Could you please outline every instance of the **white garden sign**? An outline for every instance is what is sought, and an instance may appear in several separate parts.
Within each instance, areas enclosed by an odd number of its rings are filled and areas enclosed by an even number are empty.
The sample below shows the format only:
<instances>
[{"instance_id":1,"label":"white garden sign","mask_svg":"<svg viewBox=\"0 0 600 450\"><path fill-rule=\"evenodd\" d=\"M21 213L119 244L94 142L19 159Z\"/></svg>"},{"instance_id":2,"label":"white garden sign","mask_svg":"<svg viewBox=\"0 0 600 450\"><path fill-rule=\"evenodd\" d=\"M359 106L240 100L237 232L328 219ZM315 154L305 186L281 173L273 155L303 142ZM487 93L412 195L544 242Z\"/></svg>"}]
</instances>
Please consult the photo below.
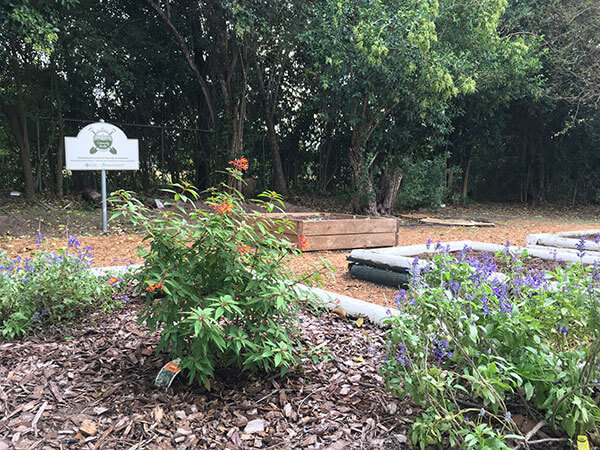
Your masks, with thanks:
<instances>
[{"instance_id":1,"label":"white garden sign","mask_svg":"<svg viewBox=\"0 0 600 450\"><path fill-rule=\"evenodd\" d=\"M100 170L102 179L102 207L103 231L107 230L106 180L106 170L139 170L139 145L137 139L129 139L122 130L112 124L101 121L87 125L81 129L76 137L65 137L65 158L67 170Z\"/></svg>"}]
</instances>

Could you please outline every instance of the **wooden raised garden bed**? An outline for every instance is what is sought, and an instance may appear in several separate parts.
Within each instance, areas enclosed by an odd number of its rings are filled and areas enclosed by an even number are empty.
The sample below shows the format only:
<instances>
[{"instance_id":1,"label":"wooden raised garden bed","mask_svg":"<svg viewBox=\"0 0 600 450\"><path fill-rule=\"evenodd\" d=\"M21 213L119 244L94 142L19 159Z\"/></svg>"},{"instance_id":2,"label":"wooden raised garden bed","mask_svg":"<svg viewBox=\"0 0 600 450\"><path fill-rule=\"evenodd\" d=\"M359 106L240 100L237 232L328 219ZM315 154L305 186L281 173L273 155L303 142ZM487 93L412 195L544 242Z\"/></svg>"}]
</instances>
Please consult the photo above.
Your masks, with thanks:
<instances>
[{"instance_id":1,"label":"wooden raised garden bed","mask_svg":"<svg viewBox=\"0 0 600 450\"><path fill-rule=\"evenodd\" d=\"M282 218L290 221L291 227L283 230L284 236L292 242L298 242L299 236L303 236L307 239L304 251L351 249L395 246L397 242L397 231L398 223L396 219L390 218L383 218L346 214L314 213L289 213L285 214L274 213L262 215L271 218Z\"/></svg>"}]
</instances>

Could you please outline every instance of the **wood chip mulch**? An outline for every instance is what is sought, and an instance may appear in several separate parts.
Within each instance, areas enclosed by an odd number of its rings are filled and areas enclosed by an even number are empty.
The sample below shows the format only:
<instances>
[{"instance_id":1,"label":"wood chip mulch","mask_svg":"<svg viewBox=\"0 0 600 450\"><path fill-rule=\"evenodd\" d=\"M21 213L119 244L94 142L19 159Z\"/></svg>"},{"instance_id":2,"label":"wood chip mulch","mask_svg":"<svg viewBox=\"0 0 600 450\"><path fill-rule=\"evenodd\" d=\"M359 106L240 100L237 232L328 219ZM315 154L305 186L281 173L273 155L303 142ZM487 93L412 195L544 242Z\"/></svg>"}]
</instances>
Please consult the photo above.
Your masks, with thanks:
<instances>
[{"instance_id":1,"label":"wood chip mulch","mask_svg":"<svg viewBox=\"0 0 600 450\"><path fill-rule=\"evenodd\" d=\"M308 448L344 449L349 448L404 448L411 415L416 408L407 401L390 397L378 372L385 356L384 330L366 323L361 327L353 320L333 315L303 314L303 341L328 352L331 359L314 364L309 358L281 379L278 375L249 375L231 371L217 374L210 392L196 385L189 386L181 373L168 390L155 387L153 383L158 371L168 360L167 355L155 355L154 348L159 338L135 322L138 305L133 303L112 314L94 313L72 329L48 332L20 341L0 343L0 448L137 448L177 449L192 448Z\"/></svg>"}]
</instances>

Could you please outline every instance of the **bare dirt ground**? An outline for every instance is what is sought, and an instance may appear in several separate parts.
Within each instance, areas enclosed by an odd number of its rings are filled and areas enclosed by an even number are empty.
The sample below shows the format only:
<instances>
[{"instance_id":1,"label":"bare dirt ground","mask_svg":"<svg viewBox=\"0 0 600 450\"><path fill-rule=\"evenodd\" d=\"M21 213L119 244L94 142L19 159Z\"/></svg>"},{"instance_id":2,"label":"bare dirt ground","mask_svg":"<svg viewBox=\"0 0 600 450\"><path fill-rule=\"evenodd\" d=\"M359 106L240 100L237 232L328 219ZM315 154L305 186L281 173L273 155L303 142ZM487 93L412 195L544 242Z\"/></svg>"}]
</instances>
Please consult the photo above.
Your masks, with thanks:
<instances>
[{"instance_id":1,"label":"bare dirt ground","mask_svg":"<svg viewBox=\"0 0 600 450\"><path fill-rule=\"evenodd\" d=\"M13 200L0 206L0 251L7 251L9 255L26 255L36 250L35 237L39 229L44 236L43 249L58 249L66 247L68 236L77 235L83 247L92 246L96 266L117 265L142 262L136 256L142 235L133 233L124 222L111 223L109 232L104 234L100 230L100 210L82 207L82 203L62 201L73 205L65 209L58 204L52 204L53 209L46 208L42 205ZM525 239L528 234L600 228L600 207L559 208L555 207L533 208L521 205L493 205L478 205L468 208L445 208L439 211L423 211L431 216L447 218L459 218L492 221L496 223L496 227L484 228L420 225L415 221L402 219L398 237L399 245L423 244L430 238L436 241L468 240L504 244L508 241L513 245L525 245ZM351 278L347 272L346 250L308 253L292 258L288 263L299 275L322 258L327 259L335 270L335 278L326 277L324 288L333 292L392 307L396 291ZM289 212L319 211L319 203L313 199L308 201L309 208L291 203L286 206ZM345 210L330 203L322 207L338 212Z\"/></svg>"}]
</instances>

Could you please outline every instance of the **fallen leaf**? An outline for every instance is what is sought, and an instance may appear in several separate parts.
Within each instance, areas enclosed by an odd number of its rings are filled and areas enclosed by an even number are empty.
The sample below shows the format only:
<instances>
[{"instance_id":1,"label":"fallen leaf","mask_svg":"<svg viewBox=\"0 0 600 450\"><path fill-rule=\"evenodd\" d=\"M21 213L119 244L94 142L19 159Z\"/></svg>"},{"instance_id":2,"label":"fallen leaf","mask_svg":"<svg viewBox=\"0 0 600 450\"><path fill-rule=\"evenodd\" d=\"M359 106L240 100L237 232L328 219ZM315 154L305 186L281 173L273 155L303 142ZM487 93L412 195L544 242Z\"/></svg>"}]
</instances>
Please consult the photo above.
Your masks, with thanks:
<instances>
[{"instance_id":1,"label":"fallen leaf","mask_svg":"<svg viewBox=\"0 0 600 450\"><path fill-rule=\"evenodd\" d=\"M263 432L265 429L265 424L263 419L255 419L253 420L248 422L246 426L243 431L244 434L250 434L254 433Z\"/></svg>"},{"instance_id":2,"label":"fallen leaf","mask_svg":"<svg viewBox=\"0 0 600 450\"><path fill-rule=\"evenodd\" d=\"M153 416L155 421L157 422L161 422L161 421L164 416L164 412L161 406L157 405L153 410Z\"/></svg>"},{"instance_id":3,"label":"fallen leaf","mask_svg":"<svg viewBox=\"0 0 600 450\"><path fill-rule=\"evenodd\" d=\"M317 436L315 435L309 435L307 438L302 441L300 445L303 447L307 447L315 444L317 440Z\"/></svg>"},{"instance_id":4,"label":"fallen leaf","mask_svg":"<svg viewBox=\"0 0 600 450\"><path fill-rule=\"evenodd\" d=\"M177 428L176 432L179 434L186 436L190 435L192 434L192 430L188 427L179 427L181 428ZM225 429L221 430L219 431L224 431Z\"/></svg>"},{"instance_id":5,"label":"fallen leaf","mask_svg":"<svg viewBox=\"0 0 600 450\"><path fill-rule=\"evenodd\" d=\"M94 407L93 410L96 415L101 415L109 410L108 408L102 407Z\"/></svg>"},{"instance_id":6,"label":"fallen leaf","mask_svg":"<svg viewBox=\"0 0 600 450\"><path fill-rule=\"evenodd\" d=\"M283 411L284 415L289 418L290 418L293 412L293 408L292 408L291 404L288 403L284 406Z\"/></svg>"},{"instance_id":7,"label":"fallen leaf","mask_svg":"<svg viewBox=\"0 0 600 450\"><path fill-rule=\"evenodd\" d=\"M337 306L331 310L332 313L345 318L347 315L347 311L346 313L345 309L340 306Z\"/></svg>"},{"instance_id":8,"label":"fallen leaf","mask_svg":"<svg viewBox=\"0 0 600 450\"><path fill-rule=\"evenodd\" d=\"M84 421L81 425L79 429L80 429L80 431L90 436L92 436L96 435L98 430L97 429L96 425L92 422L88 421Z\"/></svg>"}]
</instances>

